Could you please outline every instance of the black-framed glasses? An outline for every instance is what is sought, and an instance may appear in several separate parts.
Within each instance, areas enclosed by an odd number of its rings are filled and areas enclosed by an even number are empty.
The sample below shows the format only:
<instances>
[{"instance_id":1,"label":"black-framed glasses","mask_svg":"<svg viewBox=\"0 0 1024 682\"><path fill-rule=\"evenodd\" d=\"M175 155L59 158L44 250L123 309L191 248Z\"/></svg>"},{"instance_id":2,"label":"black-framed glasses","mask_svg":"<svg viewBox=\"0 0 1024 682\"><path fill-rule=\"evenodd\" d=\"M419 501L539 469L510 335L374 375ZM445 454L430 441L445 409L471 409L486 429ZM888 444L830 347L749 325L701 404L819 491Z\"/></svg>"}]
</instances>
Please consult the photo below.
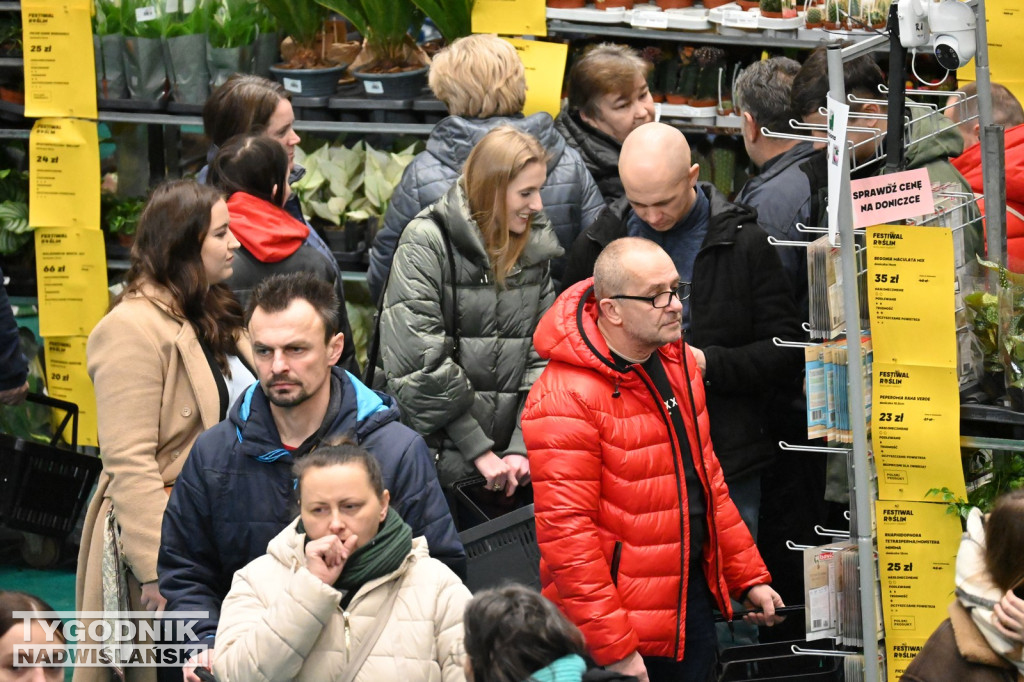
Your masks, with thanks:
<instances>
[{"instance_id":1,"label":"black-framed glasses","mask_svg":"<svg viewBox=\"0 0 1024 682\"><path fill-rule=\"evenodd\" d=\"M668 307L671 303L673 298L683 301L689 297L691 288L691 283L687 282L681 282L675 290L664 291L649 297L642 296L622 295L609 296L610 299L620 299L644 301L649 302L654 308L658 309Z\"/></svg>"}]
</instances>

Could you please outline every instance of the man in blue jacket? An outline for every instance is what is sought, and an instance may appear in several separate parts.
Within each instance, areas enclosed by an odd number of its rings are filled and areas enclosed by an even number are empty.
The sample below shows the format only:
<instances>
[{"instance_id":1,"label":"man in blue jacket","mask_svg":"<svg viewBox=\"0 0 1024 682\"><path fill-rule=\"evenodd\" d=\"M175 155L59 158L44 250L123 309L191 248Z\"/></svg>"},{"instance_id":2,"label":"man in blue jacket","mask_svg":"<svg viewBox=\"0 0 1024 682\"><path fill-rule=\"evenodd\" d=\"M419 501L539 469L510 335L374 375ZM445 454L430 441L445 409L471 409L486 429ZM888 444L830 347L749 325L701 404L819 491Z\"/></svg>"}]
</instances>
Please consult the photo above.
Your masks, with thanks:
<instances>
[{"instance_id":1,"label":"man in blue jacket","mask_svg":"<svg viewBox=\"0 0 1024 682\"><path fill-rule=\"evenodd\" d=\"M267 543L297 515L293 500L292 462L322 443L347 433L379 460L394 506L417 535L426 536L431 554L461 575L465 575L465 555L442 493L427 446L420 436L399 422L399 411L391 397L371 390L345 371L335 366L345 340L337 330L337 299L330 285L306 273L272 276L254 288L246 313L258 380L233 407L227 419L198 437L171 494L164 517L158 565L161 592L167 599L167 611L209 611L191 630L212 650L195 658L185 669L185 680L195 680L194 665L211 665L219 612L235 571L266 552Z\"/></svg>"}]
</instances>

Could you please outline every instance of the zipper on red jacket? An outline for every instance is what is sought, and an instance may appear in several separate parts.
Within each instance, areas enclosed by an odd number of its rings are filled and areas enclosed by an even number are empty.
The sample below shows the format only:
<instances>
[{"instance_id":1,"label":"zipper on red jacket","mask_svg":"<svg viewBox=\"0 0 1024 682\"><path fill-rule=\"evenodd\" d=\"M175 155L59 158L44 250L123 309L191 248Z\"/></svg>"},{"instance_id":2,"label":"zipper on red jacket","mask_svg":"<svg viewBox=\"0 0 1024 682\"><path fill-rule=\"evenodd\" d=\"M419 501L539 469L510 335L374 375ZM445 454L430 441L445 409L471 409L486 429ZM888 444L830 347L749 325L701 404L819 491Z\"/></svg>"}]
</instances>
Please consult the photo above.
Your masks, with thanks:
<instances>
[{"instance_id":1,"label":"zipper on red jacket","mask_svg":"<svg viewBox=\"0 0 1024 682\"><path fill-rule=\"evenodd\" d=\"M680 545L682 562L679 589L677 596L677 619L674 654L673 658L679 661L680 649L680 639L685 637L685 631L682 613L684 594L684 588L689 582L689 567L688 554L689 550L688 515L684 510L683 482L680 475L681 455L677 449L678 438L671 423L671 419L664 407L664 403L650 378L640 365L634 364L632 367L651 394L670 435L670 445L673 455L673 463L675 472L677 496L679 503L680 535Z\"/></svg>"}]
</instances>

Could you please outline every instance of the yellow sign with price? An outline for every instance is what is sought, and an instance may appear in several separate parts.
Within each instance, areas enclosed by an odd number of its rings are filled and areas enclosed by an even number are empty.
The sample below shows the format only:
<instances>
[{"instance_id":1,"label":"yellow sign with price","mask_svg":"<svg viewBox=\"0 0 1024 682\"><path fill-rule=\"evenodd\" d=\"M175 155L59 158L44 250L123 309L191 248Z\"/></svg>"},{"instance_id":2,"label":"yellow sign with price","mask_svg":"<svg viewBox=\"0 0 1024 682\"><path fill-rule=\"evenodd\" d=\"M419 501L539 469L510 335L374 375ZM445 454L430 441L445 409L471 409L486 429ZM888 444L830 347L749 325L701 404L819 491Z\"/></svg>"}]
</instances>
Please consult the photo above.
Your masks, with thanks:
<instances>
[{"instance_id":1,"label":"yellow sign with price","mask_svg":"<svg viewBox=\"0 0 1024 682\"><path fill-rule=\"evenodd\" d=\"M97 115L96 77L91 22L92 0L22 0L22 11L25 90L25 115L30 117L63 116L95 119Z\"/></svg>"},{"instance_id":2,"label":"yellow sign with price","mask_svg":"<svg viewBox=\"0 0 1024 682\"><path fill-rule=\"evenodd\" d=\"M40 333L42 337L87 336L108 309L106 261L102 231L93 229L61 228L40 228L35 231L36 263L38 284Z\"/></svg>"},{"instance_id":3,"label":"yellow sign with price","mask_svg":"<svg viewBox=\"0 0 1024 682\"><path fill-rule=\"evenodd\" d=\"M45 118L35 122L30 135L29 152L30 197L29 202L29 223L33 228L48 227L72 227L100 230L100 168L97 123L77 119Z\"/></svg>"}]
</instances>

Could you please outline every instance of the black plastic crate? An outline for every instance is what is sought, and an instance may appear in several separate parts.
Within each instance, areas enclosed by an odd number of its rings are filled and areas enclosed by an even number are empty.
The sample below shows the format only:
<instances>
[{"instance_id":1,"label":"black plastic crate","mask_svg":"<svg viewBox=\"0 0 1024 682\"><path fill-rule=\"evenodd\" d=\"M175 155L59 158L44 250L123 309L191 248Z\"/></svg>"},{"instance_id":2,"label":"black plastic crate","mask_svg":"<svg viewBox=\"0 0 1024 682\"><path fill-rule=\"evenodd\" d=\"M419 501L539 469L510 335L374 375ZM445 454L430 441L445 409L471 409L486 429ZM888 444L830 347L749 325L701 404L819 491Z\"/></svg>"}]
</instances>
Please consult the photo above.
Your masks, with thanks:
<instances>
[{"instance_id":1,"label":"black plastic crate","mask_svg":"<svg viewBox=\"0 0 1024 682\"><path fill-rule=\"evenodd\" d=\"M8 434L0 434L0 522L10 528L51 537L64 538L73 530L91 492L102 466L98 457L81 454L73 450L77 444L77 405L45 396L30 394L28 400L64 410L68 413L48 445L18 438ZM69 421L72 425L71 450L56 447Z\"/></svg>"},{"instance_id":2,"label":"black plastic crate","mask_svg":"<svg viewBox=\"0 0 1024 682\"><path fill-rule=\"evenodd\" d=\"M473 593L508 582L515 582L540 590L540 577L539 568L540 554L537 544L534 520L534 506L531 504L462 532L459 536L467 553L467 586Z\"/></svg>"}]
</instances>

